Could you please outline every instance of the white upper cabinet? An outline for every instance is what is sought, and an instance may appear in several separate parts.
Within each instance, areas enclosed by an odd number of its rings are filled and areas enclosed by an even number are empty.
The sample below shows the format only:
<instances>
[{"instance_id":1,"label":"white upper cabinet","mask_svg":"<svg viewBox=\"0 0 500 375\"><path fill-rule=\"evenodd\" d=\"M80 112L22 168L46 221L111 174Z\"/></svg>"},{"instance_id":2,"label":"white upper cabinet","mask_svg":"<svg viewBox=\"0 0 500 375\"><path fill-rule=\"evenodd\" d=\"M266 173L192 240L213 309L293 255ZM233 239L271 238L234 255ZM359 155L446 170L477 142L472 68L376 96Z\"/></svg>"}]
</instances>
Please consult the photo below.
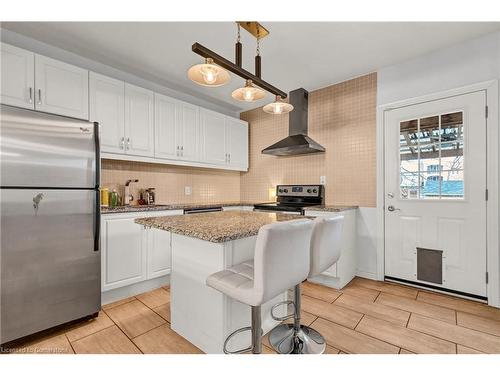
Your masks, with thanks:
<instances>
[{"instance_id":1,"label":"white upper cabinet","mask_svg":"<svg viewBox=\"0 0 500 375\"><path fill-rule=\"evenodd\" d=\"M225 123L225 116L219 113L200 108L201 140L201 161L205 163L226 166L228 163L228 154L226 149L227 145Z\"/></svg>"},{"instance_id":2,"label":"white upper cabinet","mask_svg":"<svg viewBox=\"0 0 500 375\"><path fill-rule=\"evenodd\" d=\"M0 102L4 104L31 109L34 109L34 53L7 44L1 43L1 83Z\"/></svg>"},{"instance_id":3,"label":"white upper cabinet","mask_svg":"<svg viewBox=\"0 0 500 375\"><path fill-rule=\"evenodd\" d=\"M165 159L176 159L179 155L179 145L176 133L178 105L178 101L169 97L155 93L155 157Z\"/></svg>"},{"instance_id":4,"label":"white upper cabinet","mask_svg":"<svg viewBox=\"0 0 500 375\"><path fill-rule=\"evenodd\" d=\"M88 91L89 87L88 76L88 71L72 65L40 55L35 55L35 109L40 111L83 119L89 119L89 98Z\"/></svg>"},{"instance_id":5,"label":"white upper cabinet","mask_svg":"<svg viewBox=\"0 0 500 375\"><path fill-rule=\"evenodd\" d=\"M154 95L152 91L125 83L125 145L126 153L130 155L154 157Z\"/></svg>"},{"instance_id":6,"label":"white upper cabinet","mask_svg":"<svg viewBox=\"0 0 500 375\"><path fill-rule=\"evenodd\" d=\"M176 130L178 137L180 148L180 158L187 161L199 161L199 107L191 104L180 102L178 105L178 120Z\"/></svg>"},{"instance_id":7,"label":"white upper cabinet","mask_svg":"<svg viewBox=\"0 0 500 375\"><path fill-rule=\"evenodd\" d=\"M225 125L226 129L226 140L227 144L226 148L228 155L228 162L231 167L242 170L248 170L248 126L247 122L235 118L227 117Z\"/></svg>"},{"instance_id":8,"label":"white upper cabinet","mask_svg":"<svg viewBox=\"0 0 500 375\"><path fill-rule=\"evenodd\" d=\"M105 152L118 153L125 153L125 139L124 116L125 112L124 108L125 102L124 96L125 88L124 82L100 75L90 71L89 83L90 97L90 120L100 124L101 151Z\"/></svg>"}]
</instances>

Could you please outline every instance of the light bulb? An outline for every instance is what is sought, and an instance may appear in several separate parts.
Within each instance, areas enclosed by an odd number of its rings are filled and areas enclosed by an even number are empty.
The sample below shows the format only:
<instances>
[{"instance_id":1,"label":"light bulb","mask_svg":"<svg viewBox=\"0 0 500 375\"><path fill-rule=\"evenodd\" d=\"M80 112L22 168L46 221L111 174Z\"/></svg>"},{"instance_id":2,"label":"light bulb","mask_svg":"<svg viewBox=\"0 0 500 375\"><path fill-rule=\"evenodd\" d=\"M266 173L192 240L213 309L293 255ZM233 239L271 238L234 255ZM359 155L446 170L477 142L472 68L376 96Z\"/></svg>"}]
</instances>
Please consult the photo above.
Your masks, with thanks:
<instances>
[{"instance_id":1,"label":"light bulb","mask_svg":"<svg viewBox=\"0 0 500 375\"><path fill-rule=\"evenodd\" d=\"M278 104L274 106L274 113L277 114L281 114L282 112L282 105Z\"/></svg>"},{"instance_id":2,"label":"light bulb","mask_svg":"<svg viewBox=\"0 0 500 375\"><path fill-rule=\"evenodd\" d=\"M251 88L247 88L244 90L244 94L243 96L245 101L253 101L255 96L252 89Z\"/></svg>"},{"instance_id":3,"label":"light bulb","mask_svg":"<svg viewBox=\"0 0 500 375\"><path fill-rule=\"evenodd\" d=\"M200 69L200 70L204 80L206 83L211 84L215 82L217 78L218 73L216 70L209 66L206 66Z\"/></svg>"}]
</instances>

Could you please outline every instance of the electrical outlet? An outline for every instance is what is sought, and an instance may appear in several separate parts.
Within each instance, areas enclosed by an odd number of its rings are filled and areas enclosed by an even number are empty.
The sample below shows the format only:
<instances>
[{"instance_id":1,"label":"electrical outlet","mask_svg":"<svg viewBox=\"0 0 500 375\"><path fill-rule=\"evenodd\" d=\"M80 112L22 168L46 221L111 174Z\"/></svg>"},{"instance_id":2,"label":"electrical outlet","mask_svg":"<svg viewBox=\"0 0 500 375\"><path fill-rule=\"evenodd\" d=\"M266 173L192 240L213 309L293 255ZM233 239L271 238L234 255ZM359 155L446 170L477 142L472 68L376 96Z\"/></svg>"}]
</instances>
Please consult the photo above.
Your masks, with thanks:
<instances>
[{"instance_id":1,"label":"electrical outlet","mask_svg":"<svg viewBox=\"0 0 500 375\"><path fill-rule=\"evenodd\" d=\"M322 185L326 185L326 176L320 176L320 184Z\"/></svg>"},{"instance_id":2,"label":"electrical outlet","mask_svg":"<svg viewBox=\"0 0 500 375\"><path fill-rule=\"evenodd\" d=\"M191 195L192 191L192 190L191 186L185 186L185 195Z\"/></svg>"}]
</instances>

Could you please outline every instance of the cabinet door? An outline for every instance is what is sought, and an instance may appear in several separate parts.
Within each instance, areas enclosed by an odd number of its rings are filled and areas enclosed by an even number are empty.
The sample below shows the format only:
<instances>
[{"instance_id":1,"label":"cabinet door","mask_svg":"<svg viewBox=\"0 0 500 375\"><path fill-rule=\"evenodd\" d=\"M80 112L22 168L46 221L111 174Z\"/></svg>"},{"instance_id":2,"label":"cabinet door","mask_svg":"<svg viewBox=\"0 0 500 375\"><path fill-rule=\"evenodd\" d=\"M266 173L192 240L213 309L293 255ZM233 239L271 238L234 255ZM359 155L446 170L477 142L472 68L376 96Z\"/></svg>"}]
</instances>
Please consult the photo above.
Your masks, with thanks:
<instances>
[{"instance_id":1,"label":"cabinet door","mask_svg":"<svg viewBox=\"0 0 500 375\"><path fill-rule=\"evenodd\" d=\"M248 127L247 123L241 120L229 117L226 117L226 133L227 131L226 139L228 143L227 147L229 166L243 170L248 170Z\"/></svg>"},{"instance_id":2,"label":"cabinet door","mask_svg":"<svg viewBox=\"0 0 500 375\"><path fill-rule=\"evenodd\" d=\"M125 135L126 153L131 155L144 156L154 156L154 95L152 91L125 83Z\"/></svg>"},{"instance_id":3,"label":"cabinet door","mask_svg":"<svg viewBox=\"0 0 500 375\"><path fill-rule=\"evenodd\" d=\"M90 120L100 124L100 128L101 150L104 152L119 153L124 153L125 138L124 129L124 82L94 73L90 72L89 84L90 90Z\"/></svg>"},{"instance_id":4,"label":"cabinet door","mask_svg":"<svg viewBox=\"0 0 500 375\"><path fill-rule=\"evenodd\" d=\"M40 111L88 120L89 116L88 75L88 71L81 68L39 55L35 55L35 109Z\"/></svg>"},{"instance_id":5,"label":"cabinet door","mask_svg":"<svg viewBox=\"0 0 500 375\"><path fill-rule=\"evenodd\" d=\"M216 112L200 109L201 137L201 144L202 154L201 161L206 163L226 166L227 164L226 138L225 121L225 116Z\"/></svg>"},{"instance_id":6,"label":"cabinet door","mask_svg":"<svg viewBox=\"0 0 500 375\"><path fill-rule=\"evenodd\" d=\"M152 228L145 231L147 234L148 248L147 271L147 278L150 279L163 276L171 273L171 233L167 231Z\"/></svg>"},{"instance_id":7,"label":"cabinet door","mask_svg":"<svg viewBox=\"0 0 500 375\"><path fill-rule=\"evenodd\" d=\"M178 121L177 132L181 149L180 152L181 159L191 161L195 161L199 160L199 107L185 103L179 101L178 110Z\"/></svg>"},{"instance_id":8,"label":"cabinet door","mask_svg":"<svg viewBox=\"0 0 500 375\"><path fill-rule=\"evenodd\" d=\"M154 94L155 98L155 117L154 121L155 125L155 158L178 159L180 154L178 151L179 143L176 134L176 130L178 114L178 101L169 97L158 94Z\"/></svg>"},{"instance_id":9,"label":"cabinet door","mask_svg":"<svg viewBox=\"0 0 500 375\"><path fill-rule=\"evenodd\" d=\"M111 219L103 220L103 237L101 238L102 250L102 290L105 291L136 283L145 280L146 276L146 244L143 237L144 227L135 223L135 218L123 218L119 219Z\"/></svg>"},{"instance_id":10,"label":"cabinet door","mask_svg":"<svg viewBox=\"0 0 500 375\"><path fill-rule=\"evenodd\" d=\"M34 109L34 53L3 43L1 45L1 83L0 102L4 104L30 109Z\"/></svg>"}]
</instances>

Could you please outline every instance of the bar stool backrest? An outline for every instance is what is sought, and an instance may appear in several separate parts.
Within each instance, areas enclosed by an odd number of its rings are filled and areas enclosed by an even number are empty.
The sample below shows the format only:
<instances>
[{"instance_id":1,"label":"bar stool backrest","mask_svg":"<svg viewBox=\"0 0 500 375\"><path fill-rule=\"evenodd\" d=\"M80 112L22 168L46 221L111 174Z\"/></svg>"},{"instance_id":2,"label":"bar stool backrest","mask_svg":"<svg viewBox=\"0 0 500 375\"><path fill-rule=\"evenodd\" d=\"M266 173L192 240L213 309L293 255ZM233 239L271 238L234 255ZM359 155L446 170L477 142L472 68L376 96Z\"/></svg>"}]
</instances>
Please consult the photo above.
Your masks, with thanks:
<instances>
[{"instance_id":1,"label":"bar stool backrest","mask_svg":"<svg viewBox=\"0 0 500 375\"><path fill-rule=\"evenodd\" d=\"M266 225L260 228L255 246L254 265L254 291L259 294L261 304L268 301L305 280L308 274L310 265L310 244L313 225L313 221L308 219L298 219L284 222L280 222Z\"/></svg>"},{"instance_id":2,"label":"bar stool backrest","mask_svg":"<svg viewBox=\"0 0 500 375\"><path fill-rule=\"evenodd\" d=\"M311 241L310 264L310 268L309 277L313 277L318 275L325 271L336 263L340 257L341 251L342 232L344 217L342 216L337 216L333 217L320 217L315 219Z\"/></svg>"}]
</instances>

